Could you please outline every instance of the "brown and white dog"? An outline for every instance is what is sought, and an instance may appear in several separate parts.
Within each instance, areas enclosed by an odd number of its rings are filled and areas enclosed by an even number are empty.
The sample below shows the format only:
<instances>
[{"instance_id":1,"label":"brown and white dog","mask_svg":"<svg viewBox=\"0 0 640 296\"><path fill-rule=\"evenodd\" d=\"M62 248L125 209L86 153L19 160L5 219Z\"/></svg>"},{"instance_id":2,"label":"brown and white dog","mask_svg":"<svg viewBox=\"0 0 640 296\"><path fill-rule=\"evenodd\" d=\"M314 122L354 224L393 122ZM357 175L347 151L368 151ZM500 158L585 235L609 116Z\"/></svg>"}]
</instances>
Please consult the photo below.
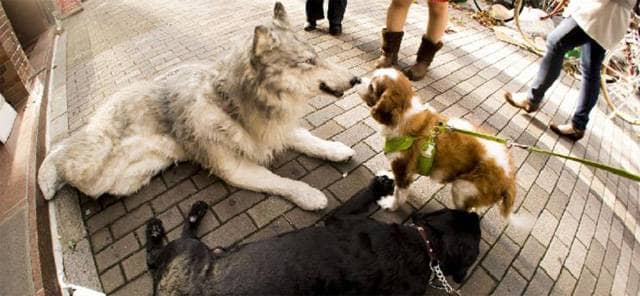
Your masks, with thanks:
<instances>
[{"instance_id":1,"label":"brown and white dog","mask_svg":"<svg viewBox=\"0 0 640 296\"><path fill-rule=\"evenodd\" d=\"M477 130L477 128L464 119L449 118L437 112L427 104L422 104L413 91L409 80L400 72L391 68L375 70L371 79L363 84L359 94L364 101L371 109L371 116L383 126L383 134L386 139L402 136L411 136L417 140L408 149L387 154L396 184L394 195L385 197L378 201L379 205L385 209L394 210L406 201L409 186L414 180L417 170L417 161L422 152L423 144L431 134L437 124L441 123L465 130ZM436 151L429 177L439 183L452 183L452 195L455 206L469 211L499 203L501 207L501 213L506 219L511 214L516 194L515 171L510 153L503 145L455 132L446 132L438 135L435 141Z\"/></svg>"}]
</instances>

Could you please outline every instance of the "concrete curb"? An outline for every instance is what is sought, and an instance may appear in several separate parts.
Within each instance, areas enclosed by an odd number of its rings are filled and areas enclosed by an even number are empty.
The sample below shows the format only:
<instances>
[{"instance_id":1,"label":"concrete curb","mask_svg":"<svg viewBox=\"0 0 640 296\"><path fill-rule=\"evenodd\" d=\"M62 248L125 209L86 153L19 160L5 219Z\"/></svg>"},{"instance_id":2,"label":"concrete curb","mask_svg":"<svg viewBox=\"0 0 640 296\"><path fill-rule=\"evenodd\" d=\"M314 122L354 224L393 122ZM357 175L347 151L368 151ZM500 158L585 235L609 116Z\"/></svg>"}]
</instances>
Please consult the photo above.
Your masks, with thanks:
<instances>
[{"instance_id":1,"label":"concrete curb","mask_svg":"<svg viewBox=\"0 0 640 296\"><path fill-rule=\"evenodd\" d=\"M54 252L58 279L64 295L104 295L92 253L89 237L82 218L82 213L79 205L77 191L67 186L57 193L55 199L49 202L49 209ZM47 113L46 150L49 151L51 147L69 135L67 111L66 82L66 48L67 34L64 32L58 36L54 46L51 74L48 87L50 96Z\"/></svg>"}]
</instances>

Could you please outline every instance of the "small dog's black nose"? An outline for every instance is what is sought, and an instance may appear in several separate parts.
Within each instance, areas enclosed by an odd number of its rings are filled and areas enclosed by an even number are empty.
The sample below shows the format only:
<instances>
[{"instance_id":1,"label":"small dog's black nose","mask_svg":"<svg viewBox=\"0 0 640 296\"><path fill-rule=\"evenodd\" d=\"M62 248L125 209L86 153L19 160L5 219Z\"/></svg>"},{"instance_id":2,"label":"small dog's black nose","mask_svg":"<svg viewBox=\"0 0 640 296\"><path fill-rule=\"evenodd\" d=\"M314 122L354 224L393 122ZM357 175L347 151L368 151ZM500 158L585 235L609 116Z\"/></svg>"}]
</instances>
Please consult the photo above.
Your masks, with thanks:
<instances>
[{"instance_id":1,"label":"small dog's black nose","mask_svg":"<svg viewBox=\"0 0 640 296\"><path fill-rule=\"evenodd\" d=\"M351 86L354 86L361 83L362 82L360 78L358 77L353 77L350 81Z\"/></svg>"}]
</instances>

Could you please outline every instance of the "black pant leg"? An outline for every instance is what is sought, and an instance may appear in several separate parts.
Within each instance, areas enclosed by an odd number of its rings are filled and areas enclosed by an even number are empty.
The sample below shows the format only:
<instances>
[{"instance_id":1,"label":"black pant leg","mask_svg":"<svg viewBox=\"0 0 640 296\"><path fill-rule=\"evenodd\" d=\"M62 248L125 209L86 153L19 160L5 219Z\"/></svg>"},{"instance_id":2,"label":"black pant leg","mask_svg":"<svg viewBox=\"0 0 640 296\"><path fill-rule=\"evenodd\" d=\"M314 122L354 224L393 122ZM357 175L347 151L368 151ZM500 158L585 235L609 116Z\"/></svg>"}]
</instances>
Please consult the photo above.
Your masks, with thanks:
<instances>
[{"instance_id":1,"label":"black pant leg","mask_svg":"<svg viewBox=\"0 0 640 296\"><path fill-rule=\"evenodd\" d=\"M307 20L308 22L319 20L324 18L323 5L323 0L307 0L305 5Z\"/></svg>"},{"instance_id":2,"label":"black pant leg","mask_svg":"<svg viewBox=\"0 0 640 296\"><path fill-rule=\"evenodd\" d=\"M332 24L341 24L343 19L344 14L346 10L347 2L347 0L329 0L328 13L328 19L331 25Z\"/></svg>"}]
</instances>

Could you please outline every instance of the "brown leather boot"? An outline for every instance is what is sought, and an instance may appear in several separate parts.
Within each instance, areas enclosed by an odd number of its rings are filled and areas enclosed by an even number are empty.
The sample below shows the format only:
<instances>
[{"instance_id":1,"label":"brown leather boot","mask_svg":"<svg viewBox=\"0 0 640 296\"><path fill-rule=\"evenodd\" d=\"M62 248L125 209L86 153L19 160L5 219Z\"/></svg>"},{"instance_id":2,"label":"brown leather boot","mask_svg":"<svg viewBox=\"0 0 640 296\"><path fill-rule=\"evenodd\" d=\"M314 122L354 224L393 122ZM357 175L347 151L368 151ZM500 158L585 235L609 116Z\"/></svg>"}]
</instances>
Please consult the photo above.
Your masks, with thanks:
<instances>
[{"instance_id":1,"label":"brown leather boot","mask_svg":"<svg viewBox=\"0 0 640 296\"><path fill-rule=\"evenodd\" d=\"M426 74L428 68L432 62L435 55L443 46L442 42L435 43L435 44L423 36L417 55L416 64L409 68L405 73L410 80L415 81L423 79Z\"/></svg>"},{"instance_id":2,"label":"brown leather boot","mask_svg":"<svg viewBox=\"0 0 640 296\"><path fill-rule=\"evenodd\" d=\"M560 136L568 139L572 141L577 141L583 138L584 136L585 130L577 129L579 128L574 127L572 123L570 121L570 123L558 125L553 123L550 125L550 129L554 132Z\"/></svg>"},{"instance_id":3,"label":"brown leather boot","mask_svg":"<svg viewBox=\"0 0 640 296\"><path fill-rule=\"evenodd\" d=\"M382 30L382 54L380 58L376 61L376 68L383 68L390 67L397 64L398 57L398 53L401 43L404 32L391 32L386 30L388 29L384 28Z\"/></svg>"}]
</instances>

